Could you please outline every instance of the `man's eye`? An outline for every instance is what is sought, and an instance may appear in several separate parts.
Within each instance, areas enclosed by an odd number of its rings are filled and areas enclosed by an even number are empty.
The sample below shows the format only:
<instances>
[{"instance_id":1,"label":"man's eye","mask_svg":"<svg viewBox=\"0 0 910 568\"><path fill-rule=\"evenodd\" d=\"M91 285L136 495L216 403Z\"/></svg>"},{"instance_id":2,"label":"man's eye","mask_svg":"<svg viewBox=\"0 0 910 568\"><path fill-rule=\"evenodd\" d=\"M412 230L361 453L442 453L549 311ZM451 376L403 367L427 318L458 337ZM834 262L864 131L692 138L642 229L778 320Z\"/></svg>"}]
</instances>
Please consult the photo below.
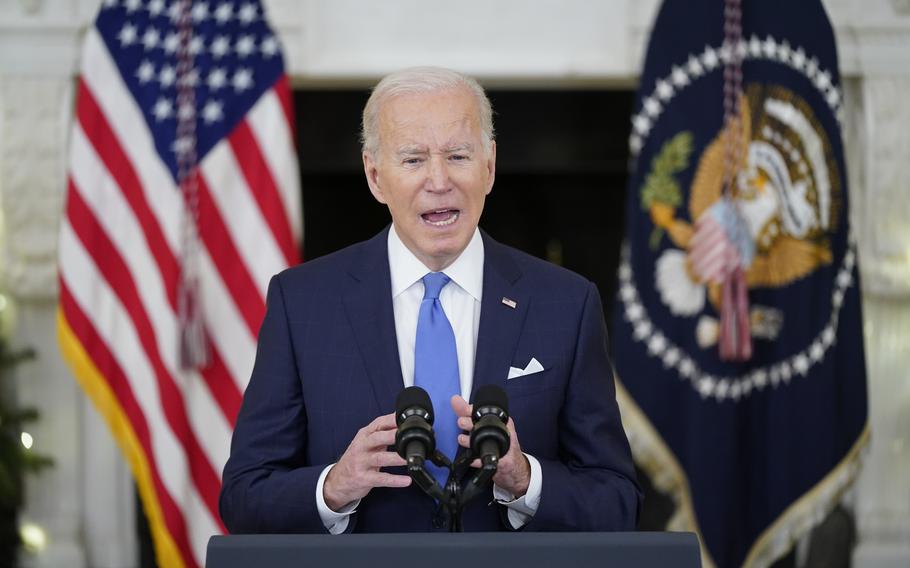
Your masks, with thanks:
<instances>
[{"instance_id":1,"label":"man's eye","mask_svg":"<svg viewBox=\"0 0 910 568\"><path fill-rule=\"evenodd\" d=\"M423 161L419 158L408 158L401 162L405 165L417 165L421 163Z\"/></svg>"},{"instance_id":2,"label":"man's eye","mask_svg":"<svg viewBox=\"0 0 910 568\"><path fill-rule=\"evenodd\" d=\"M450 159L454 161L463 161L468 159L467 155L458 154L454 154L450 156Z\"/></svg>"}]
</instances>

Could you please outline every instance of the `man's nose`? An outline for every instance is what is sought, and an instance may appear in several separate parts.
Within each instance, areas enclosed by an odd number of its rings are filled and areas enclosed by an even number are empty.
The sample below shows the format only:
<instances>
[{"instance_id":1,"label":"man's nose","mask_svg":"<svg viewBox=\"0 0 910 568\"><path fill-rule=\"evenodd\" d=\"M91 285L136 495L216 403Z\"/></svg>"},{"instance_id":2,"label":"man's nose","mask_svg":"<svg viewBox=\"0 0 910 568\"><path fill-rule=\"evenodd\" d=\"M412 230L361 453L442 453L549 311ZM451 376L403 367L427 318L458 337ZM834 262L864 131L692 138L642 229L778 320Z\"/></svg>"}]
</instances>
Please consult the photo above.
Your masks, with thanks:
<instances>
[{"instance_id":1,"label":"man's nose","mask_svg":"<svg viewBox=\"0 0 910 568\"><path fill-rule=\"evenodd\" d=\"M450 180L446 161L444 156L438 155L430 156L429 163L428 178L426 182L426 186L429 191L439 192L443 192L450 189Z\"/></svg>"}]
</instances>

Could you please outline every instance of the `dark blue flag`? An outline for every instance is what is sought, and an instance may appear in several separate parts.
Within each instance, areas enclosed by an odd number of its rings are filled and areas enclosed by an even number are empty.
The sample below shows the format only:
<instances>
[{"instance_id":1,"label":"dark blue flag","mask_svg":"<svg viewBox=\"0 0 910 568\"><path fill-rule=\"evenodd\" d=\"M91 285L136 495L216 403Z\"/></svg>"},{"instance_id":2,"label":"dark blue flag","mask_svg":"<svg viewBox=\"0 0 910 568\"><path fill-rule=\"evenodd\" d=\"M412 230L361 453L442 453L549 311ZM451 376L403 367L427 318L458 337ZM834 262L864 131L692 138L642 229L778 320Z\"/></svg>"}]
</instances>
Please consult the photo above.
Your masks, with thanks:
<instances>
[{"instance_id":1,"label":"dark blue flag","mask_svg":"<svg viewBox=\"0 0 910 568\"><path fill-rule=\"evenodd\" d=\"M868 438L865 370L857 260L848 223L848 200L840 125L843 99L832 28L819 0L745 2L738 25L733 27L723 0L665 0L654 25L634 115L630 146L633 158L628 195L626 244L621 265L613 340L624 418L636 458L658 488L668 491L679 505L673 528L698 530L707 562L722 566L766 566L790 550L794 541L822 519L849 486L857 473L860 450Z\"/></svg>"}]
</instances>

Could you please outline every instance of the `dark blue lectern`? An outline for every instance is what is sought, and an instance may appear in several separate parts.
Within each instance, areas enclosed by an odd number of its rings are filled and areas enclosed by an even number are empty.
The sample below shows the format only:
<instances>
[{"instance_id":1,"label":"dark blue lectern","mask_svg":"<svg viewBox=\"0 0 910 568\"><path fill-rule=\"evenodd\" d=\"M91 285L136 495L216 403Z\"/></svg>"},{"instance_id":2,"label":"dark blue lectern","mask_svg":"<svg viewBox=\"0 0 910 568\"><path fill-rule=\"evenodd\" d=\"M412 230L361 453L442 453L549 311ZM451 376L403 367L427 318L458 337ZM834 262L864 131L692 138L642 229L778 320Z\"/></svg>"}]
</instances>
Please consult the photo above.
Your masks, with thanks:
<instances>
[{"instance_id":1,"label":"dark blue lectern","mask_svg":"<svg viewBox=\"0 0 910 568\"><path fill-rule=\"evenodd\" d=\"M246 568L253 566L308 568L344 568L348 567L395 568L431 565L435 568L488 568L514 566L525 568L665 568L701 568L697 538L691 533L668 533L648 532L626 533L443 533L316 535L257 535L213 536L208 543L206 568Z\"/></svg>"}]
</instances>

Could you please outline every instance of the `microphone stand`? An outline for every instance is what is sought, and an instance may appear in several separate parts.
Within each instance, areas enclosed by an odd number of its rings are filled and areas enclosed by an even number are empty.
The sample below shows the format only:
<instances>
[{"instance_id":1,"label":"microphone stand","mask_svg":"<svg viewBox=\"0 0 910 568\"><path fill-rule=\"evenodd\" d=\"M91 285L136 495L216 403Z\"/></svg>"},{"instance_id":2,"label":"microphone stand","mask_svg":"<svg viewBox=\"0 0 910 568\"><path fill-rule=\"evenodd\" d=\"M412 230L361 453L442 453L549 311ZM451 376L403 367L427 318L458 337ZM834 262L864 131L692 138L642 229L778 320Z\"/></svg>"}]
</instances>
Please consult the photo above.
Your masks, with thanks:
<instances>
[{"instance_id":1,"label":"microphone stand","mask_svg":"<svg viewBox=\"0 0 910 568\"><path fill-rule=\"evenodd\" d=\"M470 453L466 453L454 463L446 456L437 450L431 458L432 463L440 467L446 467L450 471L444 489L424 467L425 461L422 457L414 456L408 461L407 471L418 486L429 496L439 503L448 521L449 532L463 532L462 512L466 504L481 494L491 481L497 470L499 458L494 455L485 456L481 461L481 466L464 487L459 483L457 472L469 464L474 458Z\"/></svg>"}]
</instances>

